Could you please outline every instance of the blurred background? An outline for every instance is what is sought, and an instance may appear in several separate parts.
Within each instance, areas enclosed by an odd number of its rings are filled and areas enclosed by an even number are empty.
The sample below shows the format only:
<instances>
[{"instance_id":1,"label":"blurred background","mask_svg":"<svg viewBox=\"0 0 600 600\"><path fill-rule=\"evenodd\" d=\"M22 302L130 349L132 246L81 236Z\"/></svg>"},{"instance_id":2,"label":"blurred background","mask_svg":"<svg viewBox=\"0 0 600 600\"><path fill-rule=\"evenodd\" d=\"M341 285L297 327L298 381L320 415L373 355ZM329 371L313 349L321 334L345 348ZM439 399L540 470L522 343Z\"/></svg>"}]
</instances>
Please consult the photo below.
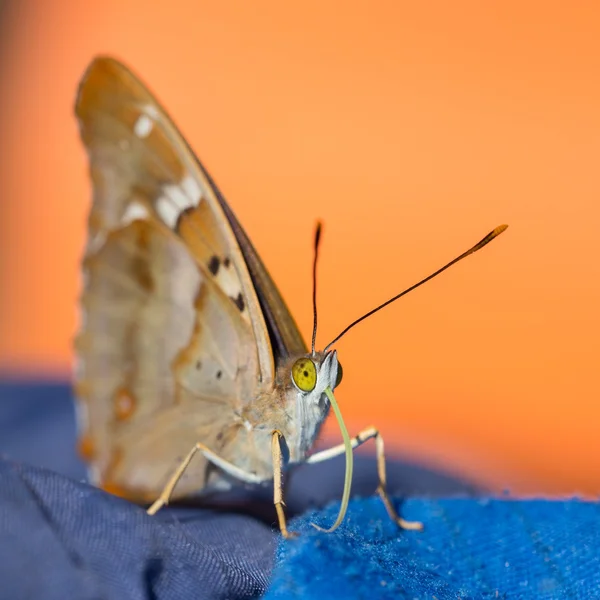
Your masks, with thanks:
<instances>
[{"instance_id":1,"label":"blurred background","mask_svg":"<svg viewBox=\"0 0 600 600\"><path fill-rule=\"evenodd\" d=\"M319 275L320 348L353 319L438 268L501 223L510 223L509 230L481 252L359 326L337 345L345 376L337 396L351 432L373 423L381 428L391 454L518 494L597 494L600 490L599 400L600 334L600 177L600 6L595 2L504 1L360 2L306 2L296 5L270 0L254 2L175 0L164 2L107 0L85 2L0 2L0 369L4 380L69 382L79 283L79 265L91 195L86 162L72 111L78 80L93 55L106 52L126 62L158 96L221 188L272 273L306 337L310 336L312 235L316 218L326 222ZM329 440L340 438L333 421L324 432Z\"/></svg>"}]
</instances>

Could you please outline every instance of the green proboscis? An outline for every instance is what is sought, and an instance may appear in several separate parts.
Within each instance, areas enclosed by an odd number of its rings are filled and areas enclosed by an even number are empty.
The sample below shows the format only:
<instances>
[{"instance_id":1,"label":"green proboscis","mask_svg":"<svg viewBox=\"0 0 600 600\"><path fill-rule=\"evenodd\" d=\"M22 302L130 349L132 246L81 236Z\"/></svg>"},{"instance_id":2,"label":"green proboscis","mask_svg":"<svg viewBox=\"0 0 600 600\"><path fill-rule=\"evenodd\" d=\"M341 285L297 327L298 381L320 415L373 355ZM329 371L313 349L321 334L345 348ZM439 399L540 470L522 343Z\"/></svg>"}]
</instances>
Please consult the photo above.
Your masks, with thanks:
<instances>
[{"instance_id":1,"label":"green proboscis","mask_svg":"<svg viewBox=\"0 0 600 600\"><path fill-rule=\"evenodd\" d=\"M329 533L337 529L344 519L348 506L351 488L353 467L353 453L351 441L337 402L330 387L324 391L330 402L340 428L345 448L345 473L344 486L340 509L336 520L330 528L326 529L319 526L314 523L310 523L318 530Z\"/></svg>"}]
</instances>

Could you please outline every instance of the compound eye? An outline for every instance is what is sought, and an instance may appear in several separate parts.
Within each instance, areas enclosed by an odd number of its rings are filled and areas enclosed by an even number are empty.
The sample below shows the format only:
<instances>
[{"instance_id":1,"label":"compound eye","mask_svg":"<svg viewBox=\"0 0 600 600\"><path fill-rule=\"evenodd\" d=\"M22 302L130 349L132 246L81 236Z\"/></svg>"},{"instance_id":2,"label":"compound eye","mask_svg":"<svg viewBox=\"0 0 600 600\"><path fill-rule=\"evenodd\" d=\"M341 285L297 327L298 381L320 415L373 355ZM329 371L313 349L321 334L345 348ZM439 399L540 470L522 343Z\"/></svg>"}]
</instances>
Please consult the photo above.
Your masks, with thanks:
<instances>
[{"instance_id":1,"label":"compound eye","mask_svg":"<svg viewBox=\"0 0 600 600\"><path fill-rule=\"evenodd\" d=\"M313 361L308 358L300 358L293 364L291 372L292 380L295 386L301 391L307 393L311 391L315 388L317 380L317 370Z\"/></svg>"},{"instance_id":2,"label":"compound eye","mask_svg":"<svg viewBox=\"0 0 600 600\"><path fill-rule=\"evenodd\" d=\"M340 384L343 378L343 371L341 363L338 360L338 368L336 378L335 387L337 388Z\"/></svg>"}]
</instances>

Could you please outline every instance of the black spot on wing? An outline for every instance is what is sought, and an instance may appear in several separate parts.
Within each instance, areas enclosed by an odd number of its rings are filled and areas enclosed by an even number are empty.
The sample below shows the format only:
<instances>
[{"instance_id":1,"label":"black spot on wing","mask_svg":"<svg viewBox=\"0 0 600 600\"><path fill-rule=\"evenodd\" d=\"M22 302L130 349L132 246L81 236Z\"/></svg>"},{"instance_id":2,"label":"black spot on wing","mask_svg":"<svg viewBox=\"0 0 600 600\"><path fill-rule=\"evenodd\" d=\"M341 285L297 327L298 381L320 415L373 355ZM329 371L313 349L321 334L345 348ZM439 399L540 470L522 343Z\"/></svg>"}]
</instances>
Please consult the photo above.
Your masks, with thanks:
<instances>
[{"instance_id":1,"label":"black spot on wing","mask_svg":"<svg viewBox=\"0 0 600 600\"><path fill-rule=\"evenodd\" d=\"M227 257L226 257L223 262L225 268L229 268L230 264L230 259Z\"/></svg>"},{"instance_id":2,"label":"black spot on wing","mask_svg":"<svg viewBox=\"0 0 600 600\"><path fill-rule=\"evenodd\" d=\"M221 379L222 375L222 371L220 370L218 370L216 374L216 377L217 379Z\"/></svg>"},{"instance_id":3,"label":"black spot on wing","mask_svg":"<svg viewBox=\"0 0 600 600\"><path fill-rule=\"evenodd\" d=\"M236 305L240 312L244 312L245 304L244 299L241 293L241 291L235 298L230 296L230 298L234 303Z\"/></svg>"},{"instance_id":4,"label":"black spot on wing","mask_svg":"<svg viewBox=\"0 0 600 600\"><path fill-rule=\"evenodd\" d=\"M208 268L212 275L215 276L217 275L220 265L220 259L215 255L213 255L210 259L208 264Z\"/></svg>"}]
</instances>

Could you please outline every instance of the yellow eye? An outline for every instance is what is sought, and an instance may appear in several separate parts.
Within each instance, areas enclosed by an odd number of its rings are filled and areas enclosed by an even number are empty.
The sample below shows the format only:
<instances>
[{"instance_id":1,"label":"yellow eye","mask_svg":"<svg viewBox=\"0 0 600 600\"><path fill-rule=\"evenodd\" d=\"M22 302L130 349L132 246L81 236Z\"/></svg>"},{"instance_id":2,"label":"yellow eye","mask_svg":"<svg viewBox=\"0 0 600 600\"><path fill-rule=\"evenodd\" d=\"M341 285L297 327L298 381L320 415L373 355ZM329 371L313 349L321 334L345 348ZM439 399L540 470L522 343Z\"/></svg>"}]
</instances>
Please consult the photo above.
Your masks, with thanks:
<instances>
[{"instance_id":1,"label":"yellow eye","mask_svg":"<svg viewBox=\"0 0 600 600\"><path fill-rule=\"evenodd\" d=\"M337 388L340 384L343 378L343 371L341 363L338 360L338 367L335 386Z\"/></svg>"},{"instance_id":2,"label":"yellow eye","mask_svg":"<svg viewBox=\"0 0 600 600\"><path fill-rule=\"evenodd\" d=\"M308 358L299 358L294 364L291 371L292 379L295 386L302 392L310 392L315 388L317 379L317 372L315 364Z\"/></svg>"}]
</instances>

